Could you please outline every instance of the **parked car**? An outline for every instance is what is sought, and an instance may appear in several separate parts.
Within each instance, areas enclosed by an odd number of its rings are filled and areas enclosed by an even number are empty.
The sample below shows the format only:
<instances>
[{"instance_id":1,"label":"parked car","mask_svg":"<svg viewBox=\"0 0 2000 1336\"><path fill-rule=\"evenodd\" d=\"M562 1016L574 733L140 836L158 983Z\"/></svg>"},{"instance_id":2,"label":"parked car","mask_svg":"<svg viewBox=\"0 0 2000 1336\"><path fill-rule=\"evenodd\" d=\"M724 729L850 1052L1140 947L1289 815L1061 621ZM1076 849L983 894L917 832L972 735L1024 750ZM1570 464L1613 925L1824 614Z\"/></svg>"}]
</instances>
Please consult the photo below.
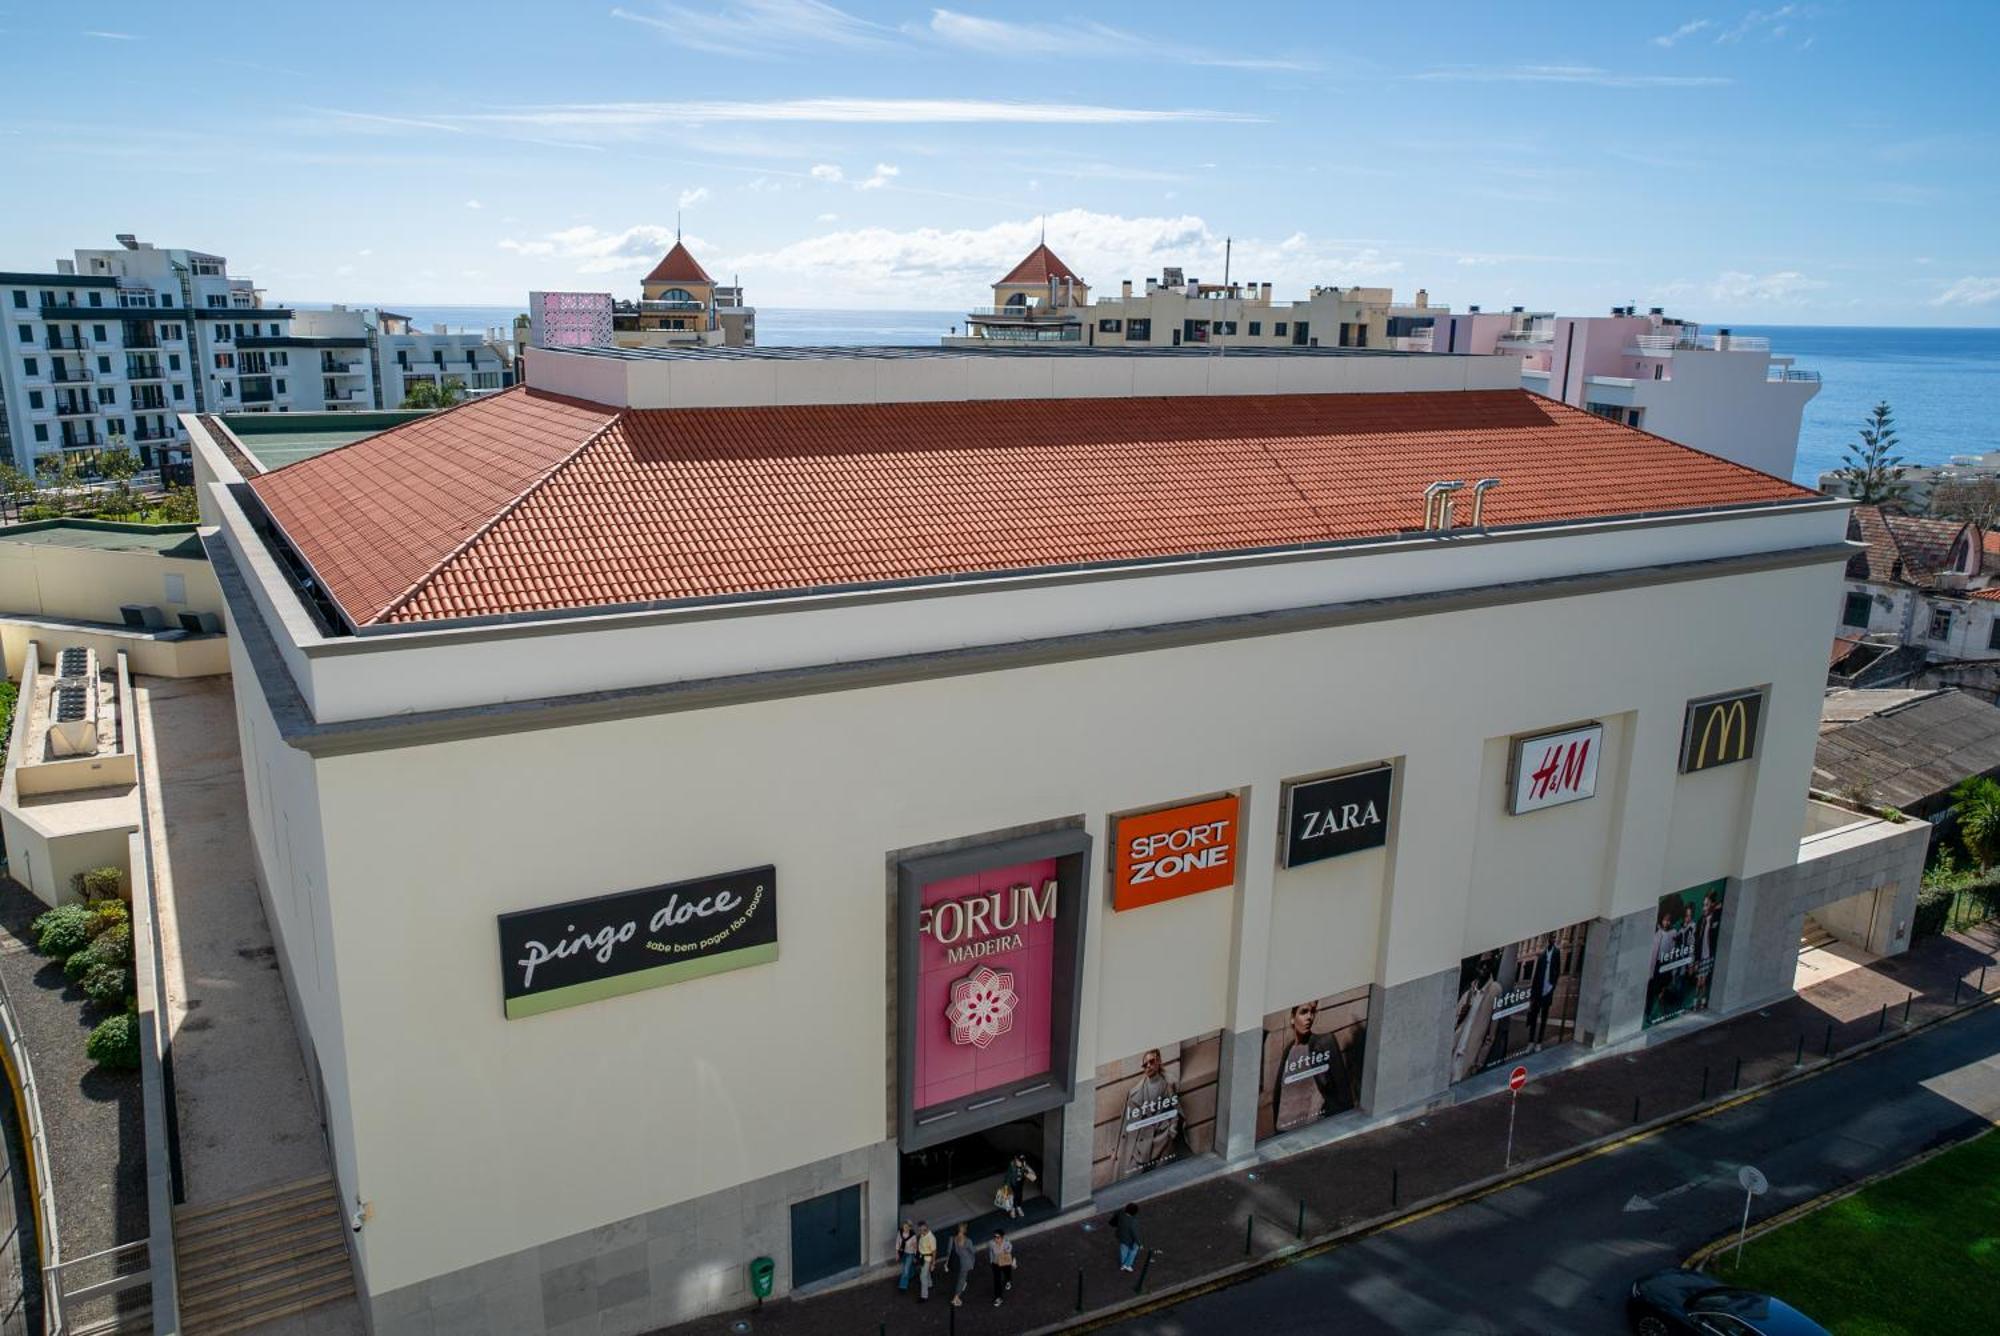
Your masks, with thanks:
<instances>
[{"instance_id":1,"label":"parked car","mask_svg":"<svg viewBox=\"0 0 2000 1336\"><path fill-rule=\"evenodd\" d=\"M1636 1336L1671 1336L1676 1333L1699 1333L1703 1336L1829 1336L1825 1328L1778 1299L1752 1291L1724 1286L1707 1274L1683 1269L1667 1269L1642 1277L1632 1285L1627 1305L1628 1319Z\"/></svg>"}]
</instances>

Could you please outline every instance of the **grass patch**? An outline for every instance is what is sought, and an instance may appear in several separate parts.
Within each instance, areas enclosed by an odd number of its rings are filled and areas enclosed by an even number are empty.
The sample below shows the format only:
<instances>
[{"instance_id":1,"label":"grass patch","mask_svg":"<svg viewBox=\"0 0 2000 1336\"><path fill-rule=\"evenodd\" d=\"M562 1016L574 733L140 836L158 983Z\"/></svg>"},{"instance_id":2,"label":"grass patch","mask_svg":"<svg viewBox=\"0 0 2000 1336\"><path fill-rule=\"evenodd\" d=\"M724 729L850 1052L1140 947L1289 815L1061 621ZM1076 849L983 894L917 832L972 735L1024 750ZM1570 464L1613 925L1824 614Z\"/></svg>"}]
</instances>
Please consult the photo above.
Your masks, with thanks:
<instances>
[{"instance_id":1,"label":"grass patch","mask_svg":"<svg viewBox=\"0 0 2000 1336\"><path fill-rule=\"evenodd\" d=\"M1724 1283L1768 1292L1802 1310L1838 1336L1897 1336L1985 1329L2000 1311L2000 1135L1992 1131L1750 1242L1740 1269L1731 1266L1727 1252L1716 1259L1711 1271Z\"/></svg>"}]
</instances>

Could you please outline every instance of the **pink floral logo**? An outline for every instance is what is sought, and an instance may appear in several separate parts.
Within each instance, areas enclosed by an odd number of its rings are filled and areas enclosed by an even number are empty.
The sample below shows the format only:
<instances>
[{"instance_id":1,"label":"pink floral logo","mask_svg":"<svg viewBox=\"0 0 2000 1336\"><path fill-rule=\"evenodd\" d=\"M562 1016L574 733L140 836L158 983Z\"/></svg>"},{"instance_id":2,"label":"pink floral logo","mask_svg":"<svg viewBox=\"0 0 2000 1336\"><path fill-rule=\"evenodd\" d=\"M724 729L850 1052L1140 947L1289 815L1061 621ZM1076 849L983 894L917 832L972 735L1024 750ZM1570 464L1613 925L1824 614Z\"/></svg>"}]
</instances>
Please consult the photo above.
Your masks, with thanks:
<instances>
[{"instance_id":1,"label":"pink floral logo","mask_svg":"<svg viewBox=\"0 0 2000 1336\"><path fill-rule=\"evenodd\" d=\"M1000 1037L1011 1032L1014 1012L1018 1002L1012 972L980 966L969 975L951 984L950 1002L944 1013L952 1028L951 1036L953 1044L972 1045L983 1051Z\"/></svg>"}]
</instances>

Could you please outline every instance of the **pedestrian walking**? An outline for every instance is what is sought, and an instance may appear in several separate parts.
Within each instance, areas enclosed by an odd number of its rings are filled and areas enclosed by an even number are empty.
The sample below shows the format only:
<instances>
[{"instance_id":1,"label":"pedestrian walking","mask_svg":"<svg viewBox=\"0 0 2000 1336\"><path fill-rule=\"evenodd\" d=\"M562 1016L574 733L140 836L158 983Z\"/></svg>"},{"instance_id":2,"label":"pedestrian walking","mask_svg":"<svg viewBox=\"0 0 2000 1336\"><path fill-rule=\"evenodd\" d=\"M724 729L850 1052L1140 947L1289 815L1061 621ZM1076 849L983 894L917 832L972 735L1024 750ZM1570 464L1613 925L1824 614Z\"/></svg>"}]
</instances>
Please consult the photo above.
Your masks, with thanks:
<instances>
[{"instance_id":1,"label":"pedestrian walking","mask_svg":"<svg viewBox=\"0 0 2000 1336\"><path fill-rule=\"evenodd\" d=\"M993 1276L994 1306L1000 1306L1006 1293L1011 1289L1012 1277L1016 1263L1013 1247L1002 1230L995 1230L989 1248L989 1262Z\"/></svg>"},{"instance_id":2,"label":"pedestrian walking","mask_svg":"<svg viewBox=\"0 0 2000 1336\"><path fill-rule=\"evenodd\" d=\"M1113 1222L1118 1243L1120 1268L1124 1272L1133 1272L1142 1245L1142 1241L1138 1218L1139 1206L1137 1202L1131 1202L1115 1215Z\"/></svg>"},{"instance_id":3,"label":"pedestrian walking","mask_svg":"<svg viewBox=\"0 0 2000 1336\"><path fill-rule=\"evenodd\" d=\"M1024 1154L1016 1154L1009 1162L1006 1172L1006 1185L1013 1201L1008 1213L1014 1218L1022 1218L1025 1214L1024 1204L1028 1185L1036 1183L1038 1178Z\"/></svg>"},{"instance_id":4,"label":"pedestrian walking","mask_svg":"<svg viewBox=\"0 0 2000 1336\"><path fill-rule=\"evenodd\" d=\"M937 1260L938 1242L926 1222L918 1220L916 1247L918 1260L919 1302L927 1302L932 1288L934 1268Z\"/></svg>"},{"instance_id":5,"label":"pedestrian walking","mask_svg":"<svg viewBox=\"0 0 2000 1336\"><path fill-rule=\"evenodd\" d=\"M962 1223L956 1229L950 1243L950 1258L954 1273L954 1294L951 1302L953 1307L962 1307L963 1297L969 1285L972 1272L976 1264L976 1253L969 1236L969 1226Z\"/></svg>"},{"instance_id":6,"label":"pedestrian walking","mask_svg":"<svg viewBox=\"0 0 2000 1336\"><path fill-rule=\"evenodd\" d=\"M908 1219L901 1221L898 1230L896 1249L900 1270L898 1287L900 1292L907 1292L913 1278L917 1262L916 1241L916 1230Z\"/></svg>"}]
</instances>

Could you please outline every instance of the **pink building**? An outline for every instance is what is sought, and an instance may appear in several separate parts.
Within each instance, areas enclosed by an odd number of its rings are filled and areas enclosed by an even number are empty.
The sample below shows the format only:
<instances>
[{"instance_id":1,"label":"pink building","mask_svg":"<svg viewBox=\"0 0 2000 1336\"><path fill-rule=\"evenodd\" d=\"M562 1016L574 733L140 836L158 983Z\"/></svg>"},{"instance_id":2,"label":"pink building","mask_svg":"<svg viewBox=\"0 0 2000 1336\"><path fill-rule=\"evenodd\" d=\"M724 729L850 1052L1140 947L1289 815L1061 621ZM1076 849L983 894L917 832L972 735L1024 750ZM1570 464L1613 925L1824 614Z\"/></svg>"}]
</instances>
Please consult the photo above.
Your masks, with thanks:
<instances>
[{"instance_id":1,"label":"pink building","mask_svg":"<svg viewBox=\"0 0 2000 1336\"><path fill-rule=\"evenodd\" d=\"M1523 387L1588 411L1780 477L1792 475L1804 405L1819 391L1819 373L1795 369L1791 357L1772 354L1765 337L1734 335L1727 328L1705 335L1697 324L1666 316L1660 307L1640 315L1635 307L1615 308L1609 316L1571 317L1522 310L1488 314L1474 307L1461 314L1439 315L1431 327L1430 350L1437 353L1515 354L1522 358Z\"/></svg>"}]
</instances>

